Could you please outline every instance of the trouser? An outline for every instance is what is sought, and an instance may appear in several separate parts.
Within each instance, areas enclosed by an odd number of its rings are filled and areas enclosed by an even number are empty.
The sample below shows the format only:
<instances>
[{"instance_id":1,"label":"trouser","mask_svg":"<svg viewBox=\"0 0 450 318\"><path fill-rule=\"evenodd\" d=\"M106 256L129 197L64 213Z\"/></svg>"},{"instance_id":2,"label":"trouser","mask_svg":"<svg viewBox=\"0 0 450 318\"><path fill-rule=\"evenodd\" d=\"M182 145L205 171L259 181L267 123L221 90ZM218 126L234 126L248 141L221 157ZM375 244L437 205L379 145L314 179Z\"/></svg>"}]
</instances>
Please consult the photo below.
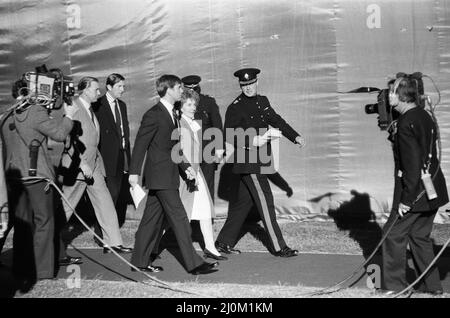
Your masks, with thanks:
<instances>
[{"instance_id":1,"label":"trouser","mask_svg":"<svg viewBox=\"0 0 450 318\"><path fill-rule=\"evenodd\" d=\"M409 244L415 268L417 274L421 274L431 262L434 257L433 245L430 236L432 229L433 221L438 209L426 212L411 212L398 219L392 229L389 233L383 245L383 280L385 289L397 291L403 290L408 284L406 278L407 254L407 244ZM442 290L439 274L437 267L434 265L422 280L426 291ZM397 212L393 211L384 227L386 229L391 225Z\"/></svg>"},{"instance_id":2,"label":"trouser","mask_svg":"<svg viewBox=\"0 0 450 318\"><path fill-rule=\"evenodd\" d=\"M126 213L128 203L131 203L131 196L129 192L129 187L128 178L129 174L124 172L128 169L128 165L125 150L120 150L115 175L107 175L106 180L106 184L111 196L116 209L119 226L120 228L125 223ZM94 232L99 236L103 238L99 223L95 221L94 228Z\"/></svg>"},{"instance_id":3,"label":"trouser","mask_svg":"<svg viewBox=\"0 0 450 318\"><path fill-rule=\"evenodd\" d=\"M72 207L76 207L84 192L87 191L90 200L94 209L97 220L101 228L104 240L108 246L117 246L123 244L114 204L106 185L104 176L96 168L93 173L93 177L94 181L92 185L87 185L87 183L83 181L76 181L73 186L63 186L63 190L64 194L70 203ZM68 221L73 213L72 209L63 201L64 210L66 214L66 220Z\"/></svg>"},{"instance_id":4,"label":"trouser","mask_svg":"<svg viewBox=\"0 0 450 318\"><path fill-rule=\"evenodd\" d=\"M151 262L151 254L157 247L161 238L161 229L167 221L175 236L183 259L186 270L190 271L205 262L195 251L191 237L191 227L185 210L180 197L178 189L174 190L149 190L145 209L142 218L135 236L135 244L130 262L137 267L147 267Z\"/></svg>"},{"instance_id":5,"label":"trouser","mask_svg":"<svg viewBox=\"0 0 450 318\"><path fill-rule=\"evenodd\" d=\"M54 222L53 191L51 187L45 190L47 184L44 182L40 182L28 185L23 185L19 182L13 181L10 189L9 198L9 208L13 210L14 216L13 259L13 272L18 275L33 279L53 278L55 273L55 259L54 236L55 227Z\"/></svg>"},{"instance_id":6,"label":"trouser","mask_svg":"<svg viewBox=\"0 0 450 318\"><path fill-rule=\"evenodd\" d=\"M259 213L271 245L272 252L279 251L287 246L285 242L278 224L276 220L276 216L273 197L268 180L266 175L258 174L247 174L241 175L237 197L230 201L227 219L217 238L217 241L233 246L237 243L242 226L252 208L255 207Z\"/></svg>"}]
</instances>

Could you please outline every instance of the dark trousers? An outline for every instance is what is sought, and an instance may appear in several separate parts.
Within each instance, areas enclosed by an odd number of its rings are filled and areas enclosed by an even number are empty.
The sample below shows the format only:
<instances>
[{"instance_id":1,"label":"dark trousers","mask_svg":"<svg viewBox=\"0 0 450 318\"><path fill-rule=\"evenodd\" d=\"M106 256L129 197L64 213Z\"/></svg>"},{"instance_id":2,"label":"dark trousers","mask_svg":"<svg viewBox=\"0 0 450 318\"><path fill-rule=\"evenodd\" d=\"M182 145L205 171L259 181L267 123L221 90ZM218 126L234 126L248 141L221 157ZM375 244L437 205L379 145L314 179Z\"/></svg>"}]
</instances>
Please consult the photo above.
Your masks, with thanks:
<instances>
[{"instance_id":1,"label":"dark trousers","mask_svg":"<svg viewBox=\"0 0 450 318\"><path fill-rule=\"evenodd\" d=\"M142 218L135 236L135 244L130 262L137 267L147 267L151 262L150 258L153 250L155 251L161 237L161 229L166 221L174 232L180 251L184 261L186 270L190 271L205 262L195 251L191 237L191 227L185 210L180 198L178 189L174 190L149 190L145 209Z\"/></svg>"},{"instance_id":2,"label":"dark trousers","mask_svg":"<svg viewBox=\"0 0 450 318\"><path fill-rule=\"evenodd\" d=\"M215 183L215 173L217 165L216 163L201 163L200 166L206 181L211 197L214 203L215 191L214 193Z\"/></svg>"},{"instance_id":3,"label":"dark trousers","mask_svg":"<svg viewBox=\"0 0 450 318\"><path fill-rule=\"evenodd\" d=\"M408 286L406 278L407 254L407 244L409 244L413 259L416 273L420 275L431 262L434 257L433 245L430 236L432 230L433 222L437 210L418 213L408 213L403 217L398 219L386 239L383 245L383 274L384 288L390 290L399 291ZM438 269L435 265L422 280L426 291L442 290ZM384 228L387 229L394 220L396 212L392 212Z\"/></svg>"},{"instance_id":4,"label":"dark trousers","mask_svg":"<svg viewBox=\"0 0 450 318\"><path fill-rule=\"evenodd\" d=\"M241 175L237 198L233 198L229 203L228 217L216 240L233 247L236 244L242 227L249 213L254 206L258 211L271 244L272 252L275 252L287 247L276 219L273 196L269 185L267 176L260 174L249 174L245 175Z\"/></svg>"},{"instance_id":5,"label":"dark trousers","mask_svg":"<svg viewBox=\"0 0 450 318\"><path fill-rule=\"evenodd\" d=\"M54 220L53 193L52 188L45 190L46 182L40 182L30 185L23 185L15 182L10 183L9 207L14 213L13 259L13 270L15 274L32 279L53 278L55 273L55 266L54 235L55 227Z\"/></svg>"}]
</instances>

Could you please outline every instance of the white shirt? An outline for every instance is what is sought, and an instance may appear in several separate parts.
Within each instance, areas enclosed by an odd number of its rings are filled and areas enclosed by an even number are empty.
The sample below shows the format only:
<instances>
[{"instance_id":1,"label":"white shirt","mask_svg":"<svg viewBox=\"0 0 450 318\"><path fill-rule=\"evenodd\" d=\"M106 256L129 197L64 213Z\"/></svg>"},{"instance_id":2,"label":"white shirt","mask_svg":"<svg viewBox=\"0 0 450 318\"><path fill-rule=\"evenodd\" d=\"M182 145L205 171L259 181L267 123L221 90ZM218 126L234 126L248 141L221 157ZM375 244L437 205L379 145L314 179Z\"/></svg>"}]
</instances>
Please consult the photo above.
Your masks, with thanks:
<instances>
[{"instance_id":1,"label":"white shirt","mask_svg":"<svg viewBox=\"0 0 450 318\"><path fill-rule=\"evenodd\" d=\"M164 105L172 119L172 120L175 125L175 119L173 117L173 111L172 113L174 106L172 104L163 98L160 98L160 102Z\"/></svg>"},{"instance_id":2,"label":"white shirt","mask_svg":"<svg viewBox=\"0 0 450 318\"><path fill-rule=\"evenodd\" d=\"M114 118L114 121L116 121L115 108L116 99L114 99L107 91L106 96L110 106L110 108ZM118 105L118 109L121 120L120 125L121 132L121 136L123 147L124 149L125 147L125 143L123 125L123 118L119 105ZM116 102L118 103L118 101Z\"/></svg>"}]
</instances>

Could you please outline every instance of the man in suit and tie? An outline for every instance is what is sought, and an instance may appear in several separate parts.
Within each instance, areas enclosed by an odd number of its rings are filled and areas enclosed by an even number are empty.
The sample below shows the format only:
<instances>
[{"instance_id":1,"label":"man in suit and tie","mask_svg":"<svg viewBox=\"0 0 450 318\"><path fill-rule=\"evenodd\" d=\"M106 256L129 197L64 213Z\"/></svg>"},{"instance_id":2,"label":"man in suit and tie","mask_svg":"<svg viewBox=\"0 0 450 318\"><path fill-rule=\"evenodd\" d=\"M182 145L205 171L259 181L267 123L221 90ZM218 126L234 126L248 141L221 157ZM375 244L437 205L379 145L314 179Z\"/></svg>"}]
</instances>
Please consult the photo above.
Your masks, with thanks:
<instances>
[{"instance_id":1,"label":"man in suit and tie","mask_svg":"<svg viewBox=\"0 0 450 318\"><path fill-rule=\"evenodd\" d=\"M64 180L63 191L72 207L76 207L84 192L86 191L93 206L98 223L99 222L102 232L106 244L119 253L128 253L132 250L123 246L122 238L119 230L119 226L117 216L112 198L105 181L105 170L101 154L98 149L98 145L100 137L99 132L100 128L91 104L98 100L100 93L98 80L93 77L83 77L78 84L78 91L81 92L80 96L73 101L73 107L78 107L79 110L73 119L81 124L81 128L76 141L72 140L70 148L62 154L62 167L68 168L67 172L68 176L73 168L76 173L76 179L73 184L68 184ZM68 221L73 212L64 200L63 204L66 215ZM106 247L104 247L104 253L108 253L111 251Z\"/></svg>"},{"instance_id":2,"label":"man in suit and tie","mask_svg":"<svg viewBox=\"0 0 450 318\"><path fill-rule=\"evenodd\" d=\"M174 162L172 151L180 141L172 137L173 133L179 126L177 116L174 109L174 103L180 101L182 90L181 81L176 75L163 75L156 81L156 88L161 100L144 114L135 142L131 160L129 182L132 188L136 187L144 158L146 156L144 171L143 182L149 190L145 209L138 229L135 236L135 245L131 260L132 264L144 271L151 272L163 271L162 267L152 265L151 255L159 241L164 221L168 223L174 233L184 261L184 265L187 271L194 275L210 273L217 270L218 263L207 263L198 255L193 246L189 221L179 194L179 169L186 173L188 179L195 179L195 172L187 161L183 161L178 164Z\"/></svg>"},{"instance_id":3,"label":"man in suit and tie","mask_svg":"<svg viewBox=\"0 0 450 318\"><path fill-rule=\"evenodd\" d=\"M120 227L125 221L127 205L131 198L128 189L128 167L131 156L130 152L129 127L126 104L120 99L125 90L125 79L121 74L113 73L108 76L106 80L106 94L99 98L93 107L100 126L100 139L99 148L104 164L106 175L106 184L110 192L115 206ZM101 236L101 231L97 223L95 231L97 235Z\"/></svg>"}]
</instances>

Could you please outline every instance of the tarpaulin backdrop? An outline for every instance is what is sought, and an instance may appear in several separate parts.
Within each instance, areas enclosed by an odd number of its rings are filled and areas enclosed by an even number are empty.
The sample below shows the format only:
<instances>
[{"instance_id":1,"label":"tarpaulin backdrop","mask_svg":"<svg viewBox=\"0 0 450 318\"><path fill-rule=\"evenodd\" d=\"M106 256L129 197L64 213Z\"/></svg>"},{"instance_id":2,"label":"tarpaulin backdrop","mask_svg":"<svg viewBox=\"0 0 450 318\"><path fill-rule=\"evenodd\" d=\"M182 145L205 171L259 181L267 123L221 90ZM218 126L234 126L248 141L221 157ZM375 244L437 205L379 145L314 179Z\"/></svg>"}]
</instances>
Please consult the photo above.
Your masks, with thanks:
<instances>
[{"instance_id":1,"label":"tarpaulin backdrop","mask_svg":"<svg viewBox=\"0 0 450 318\"><path fill-rule=\"evenodd\" d=\"M393 186L393 159L386 132L378 130L376 114L365 115L364 105L376 102L376 94L339 94L363 86L386 87L387 80L401 70L408 73L419 71L432 77L440 89L441 103L436 112L440 125L443 150L442 170L450 181L450 64L450 1L375 1L313 0L309 1L231 0L153 0L59 0L9 1L1 0L0 6L0 107L4 109L13 103L10 93L11 84L24 73L45 62L49 68L58 67L77 81L87 75L98 77L103 85L106 76L114 71L126 76L126 93L123 98L128 105L132 144L144 112L158 100L155 88L156 78L167 73L179 75L197 74L202 77L202 91L216 98L223 117L227 107L241 91L233 72L242 67L260 67L258 92L267 95L276 111L306 138L307 146L301 150L286 140L281 143L280 172L294 190L294 196L288 200L282 191L273 186L278 213L307 218L325 213L334 203L352 198L351 190L370 196L370 208L376 212L389 210ZM436 102L437 95L430 81L425 80L426 93ZM224 201L217 199L217 206L226 210Z\"/></svg>"}]
</instances>

